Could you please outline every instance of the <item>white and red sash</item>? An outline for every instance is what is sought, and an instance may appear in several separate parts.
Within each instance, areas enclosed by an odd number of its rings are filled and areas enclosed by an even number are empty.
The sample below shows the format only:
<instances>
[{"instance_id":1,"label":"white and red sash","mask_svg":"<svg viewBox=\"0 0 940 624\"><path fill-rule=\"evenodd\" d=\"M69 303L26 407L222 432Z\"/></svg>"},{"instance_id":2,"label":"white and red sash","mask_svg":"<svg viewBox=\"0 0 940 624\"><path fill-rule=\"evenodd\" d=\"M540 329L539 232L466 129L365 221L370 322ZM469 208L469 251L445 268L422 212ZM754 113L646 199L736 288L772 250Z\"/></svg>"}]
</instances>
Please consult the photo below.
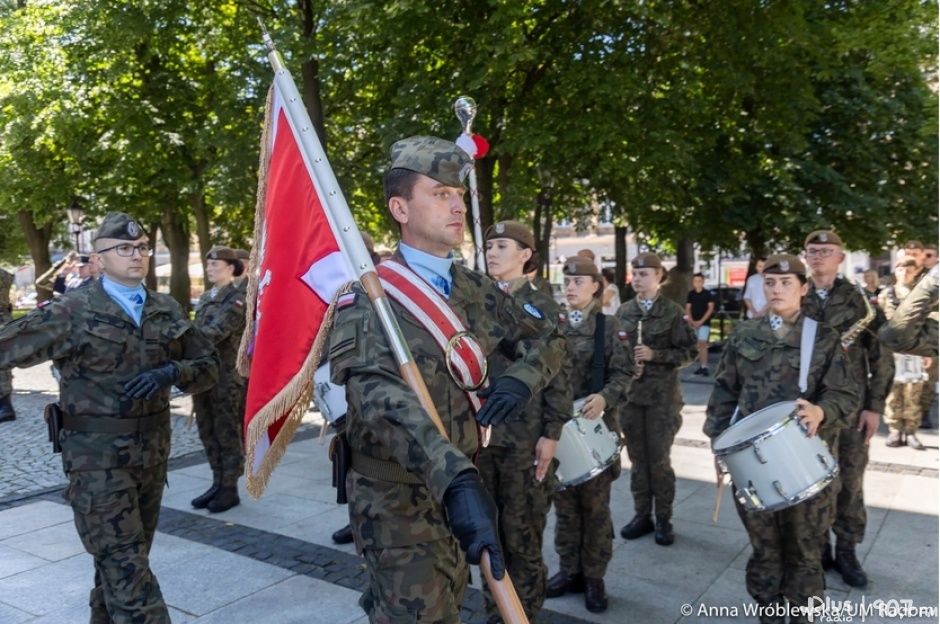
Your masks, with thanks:
<instances>
[{"instance_id":1,"label":"white and red sash","mask_svg":"<svg viewBox=\"0 0 940 624\"><path fill-rule=\"evenodd\" d=\"M460 319L442 296L410 268L396 260L387 260L375 268L387 294L406 309L429 333L445 354L447 367L454 379L464 392L475 412L482 406L482 400L477 397L476 390L486 385L487 365L486 355L478 341L466 328Z\"/></svg>"}]
</instances>

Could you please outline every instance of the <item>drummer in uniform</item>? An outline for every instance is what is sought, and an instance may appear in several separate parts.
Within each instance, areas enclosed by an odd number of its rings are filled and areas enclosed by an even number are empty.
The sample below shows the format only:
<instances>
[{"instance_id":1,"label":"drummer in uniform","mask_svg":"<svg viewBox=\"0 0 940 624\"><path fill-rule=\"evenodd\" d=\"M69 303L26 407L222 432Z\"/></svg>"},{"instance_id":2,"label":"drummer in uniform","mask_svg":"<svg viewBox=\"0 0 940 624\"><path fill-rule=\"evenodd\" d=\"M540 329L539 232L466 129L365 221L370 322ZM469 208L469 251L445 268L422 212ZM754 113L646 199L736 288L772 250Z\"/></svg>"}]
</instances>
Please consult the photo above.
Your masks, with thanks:
<instances>
[{"instance_id":1,"label":"drummer in uniform","mask_svg":"<svg viewBox=\"0 0 940 624\"><path fill-rule=\"evenodd\" d=\"M478 425L499 427L522 415L531 397L539 394L561 368L565 342L554 321L532 304L523 304L501 291L492 280L455 263L453 250L464 241L466 212L464 180L473 164L470 156L452 142L433 137L410 137L392 145L392 163L384 181L386 205L400 229L401 240L395 256L377 269L406 289L388 300L448 436L441 434L413 390L402 378L397 359L367 295L359 284L337 306L329 343L331 382L346 386L348 442L353 466L345 478L352 531L357 551L363 555L369 578L359 604L374 623L430 621L457 624L469 577L468 563L480 563L483 549L489 550L492 574L498 581L505 576L497 528L496 507L471 459L479 447ZM462 373L472 365L476 372L484 371L485 359L498 349L512 355L513 362L497 379ZM478 396L487 400L478 410L475 389L486 380L490 383ZM445 351L436 336L455 330ZM462 369L454 360L469 351L470 355ZM415 298L400 298L406 290Z\"/></svg>"},{"instance_id":2,"label":"drummer in uniform","mask_svg":"<svg viewBox=\"0 0 940 624\"><path fill-rule=\"evenodd\" d=\"M864 588L868 579L855 553L855 546L863 540L867 521L863 492L864 474L868 464L869 442L878 428L894 376L893 358L881 348L875 333L885 320L881 309L874 309L859 287L837 276L845 257L841 239L835 231L819 230L809 234L803 243L810 272L810 288L801 308L805 315L834 329L845 339L849 373L860 390L848 426L838 432L832 451L840 465L840 475L833 488L837 493L832 529L836 537L836 549L834 558L828 534L821 545L823 569L835 567L847 585Z\"/></svg>"},{"instance_id":3,"label":"drummer in uniform","mask_svg":"<svg viewBox=\"0 0 940 624\"><path fill-rule=\"evenodd\" d=\"M670 459L671 447L682 422L681 411L684 404L681 395L678 370L691 362L697 355L697 339L683 310L678 304L660 295L660 285L664 270L660 259L655 253L641 253L631 263L636 297L621 306L617 313L633 347L638 370L622 414L622 423L628 454L631 461L631 491L634 499L635 517L621 529L621 536L629 541L654 532L657 545L668 546L675 541L671 522L676 480ZM655 507L656 523L650 519Z\"/></svg>"},{"instance_id":4,"label":"drummer in uniform","mask_svg":"<svg viewBox=\"0 0 940 624\"><path fill-rule=\"evenodd\" d=\"M568 368L564 366L540 394L534 396L522 417L493 428L488 446L480 450L477 466L484 483L496 502L499 512L499 531L507 567L527 618L533 622L545 599L547 572L542 553L543 536L555 486L553 459L562 428L572 415L572 402ZM557 319L561 310L552 297L545 295L525 275L538 266L534 237L526 226L516 221L501 221L489 227L484 236L488 272L501 289L522 304L534 305L550 319ZM490 374L498 377L513 361L497 351L489 359ZM488 622L501 622L496 606L488 587L483 588Z\"/></svg>"},{"instance_id":5,"label":"drummer in uniform","mask_svg":"<svg viewBox=\"0 0 940 624\"><path fill-rule=\"evenodd\" d=\"M586 399L579 415L589 420L601 418L610 431L620 435L618 404L626 394L635 373L633 354L620 323L615 317L603 315L600 306L602 287L601 274L592 260L579 255L566 260L563 268L565 292L569 310L563 326L567 333L571 358L568 364L573 397ZM610 504L611 484L621 473L619 454L610 467L591 479L579 485L568 487L555 495L556 518L555 547L560 559L560 571L549 580L546 596L550 598L569 593L585 593L585 608L594 613L606 611L608 604L604 581L607 565L612 557L613 526ZM602 373L595 380L594 369L596 363L604 365ZM598 345L603 349L602 357L595 358Z\"/></svg>"},{"instance_id":6,"label":"drummer in uniform","mask_svg":"<svg viewBox=\"0 0 940 624\"><path fill-rule=\"evenodd\" d=\"M827 325L818 324L809 367L806 393L799 390L801 340L803 331L801 300L809 291L804 264L795 255L781 254L768 257L763 275L769 314L757 319L742 321L736 328L721 357L712 394L708 402L704 432L713 440L731 426L735 417L740 420L762 409L783 401L797 401L799 422L808 429L808 435L818 435L832 447L840 430L857 407L857 388L849 372L847 359L841 347L839 334ZM749 512L736 500L739 515L748 533L753 551L747 565L746 582L749 594L759 603L761 623L805 622L808 618L797 609L807 605L811 597L822 599L825 587L819 544L828 530L835 494L831 487L809 499L780 511Z\"/></svg>"}]
</instances>

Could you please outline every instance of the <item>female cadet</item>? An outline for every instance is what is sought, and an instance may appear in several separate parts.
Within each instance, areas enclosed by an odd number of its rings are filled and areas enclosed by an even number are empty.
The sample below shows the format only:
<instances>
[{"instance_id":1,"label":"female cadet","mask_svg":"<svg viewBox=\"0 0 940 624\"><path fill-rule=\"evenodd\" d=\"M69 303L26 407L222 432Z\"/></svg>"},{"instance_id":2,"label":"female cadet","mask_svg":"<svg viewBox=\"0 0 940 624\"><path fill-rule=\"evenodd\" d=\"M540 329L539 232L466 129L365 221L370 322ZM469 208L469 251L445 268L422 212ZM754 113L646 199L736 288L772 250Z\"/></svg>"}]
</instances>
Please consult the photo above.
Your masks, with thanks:
<instances>
[{"instance_id":1,"label":"female cadet","mask_svg":"<svg viewBox=\"0 0 940 624\"><path fill-rule=\"evenodd\" d=\"M545 599L547 572L542 555L543 534L555 484L552 460L564 425L572 416L572 402L568 371L563 367L542 392L530 400L523 417L492 427L489 445L480 450L477 466L484 483L496 502L499 512L499 532L506 564L527 617L533 622ZM552 319L558 318L560 310L555 301L532 284L525 274L537 268L538 262L534 249L534 236L521 222L503 221L490 226L484 235L488 272L503 290L526 306L533 306ZM489 359L490 376L497 379L513 361L497 351ZM485 586L484 593L488 622L501 622L496 605L489 590Z\"/></svg>"},{"instance_id":2,"label":"female cadet","mask_svg":"<svg viewBox=\"0 0 940 624\"><path fill-rule=\"evenodd\" d=\"M569 309L563 328L566 332L571 356L569 371L573 398L586 399L579 415L589 419L602 418L612 432L620 433L616 404L625 394L635 373L634 358L617 318L603 315L600 310L601 276L593 261L577 255L567 260L563 268L565 294ZM549 580L546 596L552 598L568 593L585 592L585 607L592 612L604 612L608 604L603 578L612 555L613 526L610 507L611 483L621 473L619 456L609 468L585 483L567 488L555 494L556 518L555 548L560 557L560 571ZM600 388L592 387L596 345L599 340L603 346L603 382ZM603 337L595 335L599 319L603 319Z\"/></svg>"},{"instance_id":3,"label":"female cadet","mask_svg":"<svg viewBox=\"0 0 940 624\"><path fill-rule=\"evenodd\" d=\"M655 543L665 546L673 544L672 507L675 496L675 476L670 459L671 447L682 422L681 411L683 404L677 370L692 361L697 353L696 337L679 304L660 296L659 289L663 274L662 262L655 253L641 253L631 263L636 297L620 307L617 314L633 346L638 374L631 387L621 420L629 458L632 462L631 477L631 490L634 501L635 517L621 529L621 536L628 541L655 532ZM655 526L650 517L655 505Z\"/></svg>"},{"instance_id":4,"label":"female cadet","mask_svg":"<svg viewBox=\"0 0 940 624\"><path fill-rule=\"evenodd\" d=\"M247 385L246 380L236 371L236 361L241 338L245 325L245 294L232 280L244 272L244 266L233 249L217 246L207 254L206 275L213 288L204 293L198 303L194 323L217 348L221 363L218 383L209 390L193 396L193 407L200 435L213 475L213 485L205 492L191 501L193 507L199 509L206 508L211 512L223 512L239 504L237 482L243 471L243 422Z\"/></svg>"},{"instance_id":5,"label":"female cadet","mask_svg":"<svg viewBox=\"0 0 940 624\"><path fill-rule=\"evenodd\" d=\"M806 393L799 390L801 340L803 331L801 301L808 291L805 267L795 255L782 254L768 257L763 275L769 313L760 318L744 321L739 324L724 351L716 375L716 382L708 404L704 431L712 440L729 427L736 409L740 419L780 401L797 401L799 420L810 436L817 434L830 445L854 408L857 391L849 376L838 333L827 325L818 324L809 367ZM815 496L794 506L775 512L748 512L736 501L739 515L748 533L753 550L747 566L746 581L748 592L758 602L760 622L804 622L807 615L797 609L807 605L811 597L822 598L825 587L819 545L830 524L832 509L832 489L828 488Z\"/></svg>"}]
</instances>

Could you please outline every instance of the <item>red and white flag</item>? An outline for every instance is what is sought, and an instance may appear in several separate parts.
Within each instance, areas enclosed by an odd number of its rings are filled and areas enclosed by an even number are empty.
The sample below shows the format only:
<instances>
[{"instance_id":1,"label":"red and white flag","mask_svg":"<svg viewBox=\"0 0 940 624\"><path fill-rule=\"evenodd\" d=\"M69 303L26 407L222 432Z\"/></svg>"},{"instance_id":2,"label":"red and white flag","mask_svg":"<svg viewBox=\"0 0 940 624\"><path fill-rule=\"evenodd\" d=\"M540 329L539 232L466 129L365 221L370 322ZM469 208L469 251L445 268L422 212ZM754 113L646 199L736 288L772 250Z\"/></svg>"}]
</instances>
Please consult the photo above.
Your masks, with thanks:
<instances>
[{"instance_id":1,"label":"red and white flag","mask_svg":"<svg viewBox=\"0 0 940 624\"><path fill-rule=\"evenodd\" d=\"M245 414L246 486L253 497L260 497L274 469L286 450L310 402L313 378L325 341L328 327L321 330L329 305L338 289L353 278L324 208L325 204L308 170L299 142L277 89L272 87L268 97L262 146L255 228L255 244L251 254L248 290L248 321L239 356L239 368L249 379Z\"/></svg>"}]
</instances>

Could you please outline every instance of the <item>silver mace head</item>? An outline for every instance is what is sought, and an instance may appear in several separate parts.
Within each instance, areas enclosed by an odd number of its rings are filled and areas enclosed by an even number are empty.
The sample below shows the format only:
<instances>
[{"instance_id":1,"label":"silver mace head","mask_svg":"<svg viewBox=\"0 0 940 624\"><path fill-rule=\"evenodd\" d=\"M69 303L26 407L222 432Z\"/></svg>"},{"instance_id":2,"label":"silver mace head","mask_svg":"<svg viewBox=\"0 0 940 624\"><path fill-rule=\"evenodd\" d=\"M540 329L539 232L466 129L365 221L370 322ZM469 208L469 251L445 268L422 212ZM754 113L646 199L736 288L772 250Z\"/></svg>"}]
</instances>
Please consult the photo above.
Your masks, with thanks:
<instances>
[{"instance_id":1,"label":"silver mace head","mask_svg":"<svg viewBox=\"0 0 940 624\"><path fill-rule=\"evenodd\" d=\"M454 103L454 111L456 116L460 122L463 130L466 134L471 134L471 127L477 112L477 106L474 99L468 96L459 96Z\"/></svg>"}]
</instances>

